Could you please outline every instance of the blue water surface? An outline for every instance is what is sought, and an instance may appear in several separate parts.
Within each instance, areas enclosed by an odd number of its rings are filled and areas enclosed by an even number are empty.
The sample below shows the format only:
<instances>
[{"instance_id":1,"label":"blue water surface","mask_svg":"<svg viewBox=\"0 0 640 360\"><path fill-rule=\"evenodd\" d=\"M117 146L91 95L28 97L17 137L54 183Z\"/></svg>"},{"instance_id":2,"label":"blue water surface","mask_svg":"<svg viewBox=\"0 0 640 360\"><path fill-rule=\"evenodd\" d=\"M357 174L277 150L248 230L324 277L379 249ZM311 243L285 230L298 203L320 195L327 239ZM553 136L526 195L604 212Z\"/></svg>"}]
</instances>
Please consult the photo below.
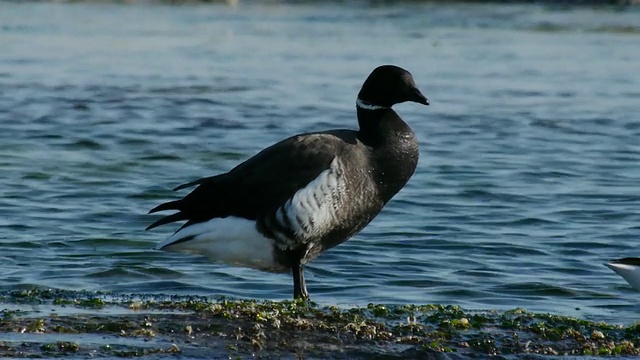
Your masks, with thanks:
<instances>
[{"instance_id":1,"label":"blue water surface","mask_svg":"<svg viewBox=\"0 0 640 360\"><path fill-rule=\"evenodd\" d=\"M146 232L144 228L158 217L145 215L152 206L179 196L169 189L190 180L226 171L268 145L295 133L356 126L354 101L362 81L375 66L389 62L408 68L433 105L402 104L396 108L421 139L421 159L415 176L369 227L346 243L326 253L307 268L308 287L315 302L348 306L376 303L454 303L469 309L525 309L630 324L640 319L640 295L601 263L609 259L640 254L640 11L636 8L556 7L529 5L345 2L202 4L171 6L160 4L33 3L1 2L0 11L0 205L0 291L34 287L288 300L292 293L291 277L213 264L199 257L153 251L153 246L171 234L175 227Z\"/></svg>"}]
</instances>

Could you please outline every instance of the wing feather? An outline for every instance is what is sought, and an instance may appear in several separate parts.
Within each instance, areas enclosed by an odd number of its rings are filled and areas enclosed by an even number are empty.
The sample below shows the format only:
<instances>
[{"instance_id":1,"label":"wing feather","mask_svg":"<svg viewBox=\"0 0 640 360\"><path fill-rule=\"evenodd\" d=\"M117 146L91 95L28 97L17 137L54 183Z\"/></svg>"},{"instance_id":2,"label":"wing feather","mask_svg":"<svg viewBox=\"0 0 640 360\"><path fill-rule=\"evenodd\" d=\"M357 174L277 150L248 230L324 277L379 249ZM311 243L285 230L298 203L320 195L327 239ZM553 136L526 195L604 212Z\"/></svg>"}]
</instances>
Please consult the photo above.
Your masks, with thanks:
<instances>
[{"instance_id":1,"label":"wing feather","mask_svg":"<svg viewBox=\"0 0 640 360\"><path fill-rule=\"evenodd\" d=\"M188 220L187 226L219 217L235 216L253 220L279 208L299 190L303 188L329 167L336 155L345 147L356 142L356 131L339 130L328 132L297 135L270 146L246 161L240 164L227 173L200 179L178 186L176 191L198 185L193 191L181 199L168 202L155 207L151 212L170 210L177 210L178 212L155 221L148 229L176 221Z\"/></svg>"}]
</instances>

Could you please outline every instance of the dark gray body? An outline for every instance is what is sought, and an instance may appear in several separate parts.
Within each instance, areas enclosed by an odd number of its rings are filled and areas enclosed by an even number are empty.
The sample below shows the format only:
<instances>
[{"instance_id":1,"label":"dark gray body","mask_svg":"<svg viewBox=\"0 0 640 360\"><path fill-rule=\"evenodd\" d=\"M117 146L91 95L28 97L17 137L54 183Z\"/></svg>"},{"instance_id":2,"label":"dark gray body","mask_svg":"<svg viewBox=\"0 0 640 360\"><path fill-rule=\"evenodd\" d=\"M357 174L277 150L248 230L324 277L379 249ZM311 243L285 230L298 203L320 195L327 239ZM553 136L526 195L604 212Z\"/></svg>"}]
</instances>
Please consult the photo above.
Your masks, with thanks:
<instances>
[{"instance_id":1,"label":"dark gray body","mask_svg":"<svg viewBox=\"0 0 640 360\"><path fill-rule=\"evenodd\" d=\"M292 256L303 264L318 256L322 252L343 242L361 230L380 212L383 207L406 183L414 172L418 161L418 146L415 136L407 124L391 109L377 111L382 112L383 120L360 126L371 131L336 130L297 135L270 146L227 173L198 180L184 186L199 185L194 191L181 200L161 205L177 208L180 212L160 220L150 227L158 226L176 215L187 221L187 226L217 217L236 216L254 220L259 231L267 237L274 239L277 246L276 254L280 267L270 270L284 272L290 269ZM276 213L295 193L306 186L328 168L336 157L340 168L339 178L344 184L346 196L339 207L335 208L335 215L326 230L319 237L312 239L296 239L291 230L276 222ZM276 230L287 235L287 239L281 239L273 234ZM361 116L366 123L372 115L365 111Z\"/></svg>"}]
</instances>

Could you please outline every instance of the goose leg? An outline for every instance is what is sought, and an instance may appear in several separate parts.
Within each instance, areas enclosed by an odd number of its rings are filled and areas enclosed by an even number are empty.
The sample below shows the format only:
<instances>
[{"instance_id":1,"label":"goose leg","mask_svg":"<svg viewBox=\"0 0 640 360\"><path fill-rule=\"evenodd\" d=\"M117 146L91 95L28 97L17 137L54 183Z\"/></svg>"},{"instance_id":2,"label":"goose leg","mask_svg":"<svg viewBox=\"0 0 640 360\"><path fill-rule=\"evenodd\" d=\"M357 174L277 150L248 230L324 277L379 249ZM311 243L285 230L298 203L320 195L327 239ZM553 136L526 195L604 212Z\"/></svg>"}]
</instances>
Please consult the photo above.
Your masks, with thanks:
<instances>
[{"instance_id":1,"label":"goose leg","mask_svg":"<svg viewBox=\"0 0 640 360\"><path fill-rule=\"evenodd\" d=\"M304 276L304 267L298 262L292 266L292 270L294 286L294 293L293 295L294 299L298 299L309 300L309 294L307 290L305 281Z\"/></svg>"}]
</instances>

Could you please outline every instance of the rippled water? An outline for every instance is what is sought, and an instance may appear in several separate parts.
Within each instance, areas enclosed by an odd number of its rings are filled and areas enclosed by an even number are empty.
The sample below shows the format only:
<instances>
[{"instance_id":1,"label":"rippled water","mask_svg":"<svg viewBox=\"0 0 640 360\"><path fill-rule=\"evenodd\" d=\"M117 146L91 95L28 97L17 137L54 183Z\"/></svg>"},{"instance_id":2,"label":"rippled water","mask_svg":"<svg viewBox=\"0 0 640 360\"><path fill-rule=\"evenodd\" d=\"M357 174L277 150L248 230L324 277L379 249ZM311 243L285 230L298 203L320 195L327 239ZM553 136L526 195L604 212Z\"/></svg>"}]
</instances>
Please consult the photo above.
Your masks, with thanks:
<instances>
[{"instance_id":1,"label":"rippled water","mask_svg":"<svg viewBox=\"0 0 640 360\"><path fill-rule=\"evenodd\" d=\"M308 286L314 300L322 304L357 305L371 302L459 304L470 309L503 309L515 307L627 323L640 319L639 293L600 263L610 258L640 254L640 11L636 8L560 8L526 5L443 5L410 2L393 5L341 4L219 4L172 6L153 5L0 3L0 169L4 180L0 185L0 291L34 286L73 289L285 299L291 296L291 277L211 264L202 258L154 251L152 247L171 233L170 227L147 233L143 229L156 218L145 214L152 206L178 196L168 189L189 180L225 171L270 144L294 133L355 126L354 96L371 68L386 62L409 68L433 106L402 104L396 110L411 124L421 140L421 160L415 177L374 222L355 238L323 255L308 268Z\"/></svg>"}]
</instances>

